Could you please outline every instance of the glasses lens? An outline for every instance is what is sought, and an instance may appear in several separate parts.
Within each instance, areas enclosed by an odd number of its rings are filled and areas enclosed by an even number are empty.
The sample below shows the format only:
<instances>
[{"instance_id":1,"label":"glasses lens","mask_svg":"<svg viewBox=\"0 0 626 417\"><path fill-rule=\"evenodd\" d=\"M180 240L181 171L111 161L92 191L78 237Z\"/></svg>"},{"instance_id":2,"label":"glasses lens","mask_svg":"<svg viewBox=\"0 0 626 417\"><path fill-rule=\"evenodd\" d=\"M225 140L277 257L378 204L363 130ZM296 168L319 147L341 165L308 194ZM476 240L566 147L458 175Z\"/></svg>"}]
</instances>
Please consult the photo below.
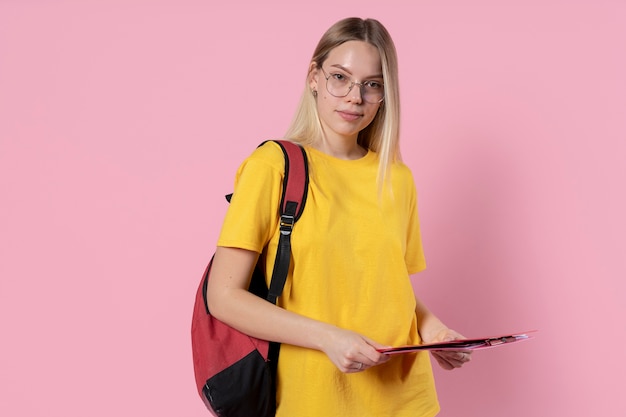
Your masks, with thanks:
<instances>
[{"instance_id":1,"label":"glasses lens","mask_svg":"<svg viewBox=\"0 0 626 417\"><path fill-rule=\"evenodd\" d=\"M342 74L336 73L331 73L327 80L327 88L328 92L334 96L339 97L344 97L349 93L350 89L351 83L350 79Z\"/></svg>"},{"instance_id":2,"label":"glasses lens","mask_svg":"<svg viewBox=\"0 0 626 417\"><path fill-rule=\"evenodd\" d=\"M344 97L348 95L351 90L355 86L360 89L363 100L370 103L378 103L382 101L384 97L384 88L383 84L375 81L366 81L362 84L353 83L349 77L340 73L331 73L327 75L327 82L326 84L328 92L335 97Z\"/></svg>"},{"instance_id":3,"label":"glasses lens","mask_svg":"<svg viewBox=\"0 0 626 417\"><path fill-rule=\"evenodd\" d=\"M368 81L364 83L362 90L362 96L365 101L371 103L378 103L382 101L384 97L384 87L381 83L373 82Z\"/></svg>"}]
</instances>

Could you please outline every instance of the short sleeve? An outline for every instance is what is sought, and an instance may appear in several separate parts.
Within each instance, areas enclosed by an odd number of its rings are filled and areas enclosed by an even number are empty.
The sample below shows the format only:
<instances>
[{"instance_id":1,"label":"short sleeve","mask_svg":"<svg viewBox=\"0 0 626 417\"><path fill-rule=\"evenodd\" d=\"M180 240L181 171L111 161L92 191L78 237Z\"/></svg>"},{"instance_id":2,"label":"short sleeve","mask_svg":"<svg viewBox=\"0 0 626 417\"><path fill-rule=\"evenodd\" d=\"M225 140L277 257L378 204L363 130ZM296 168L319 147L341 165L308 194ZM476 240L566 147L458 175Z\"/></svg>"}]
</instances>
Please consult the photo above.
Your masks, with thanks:
<instances>
[{"instance_id":1,"label":"short sleeve","mask_svg":"<svg viewBox=\"0 0 626 417\"><path fill-rule=\"evenodd\" d=\"M411 275L420 272L426 268L426 263L423 249L418 211L417 197L417 193L412 174L407 169L409 178L409 185L407 191L409 198L408 222L407 231L407 241L405 259L408 272Z\"/></svg>"},{"instance_id":2,"label":"short sleeve","mask_svg":"<svg viewBox=\"0 0 626 417\"><path fill-rule=\"evenodd\" d=\"M225 247L233 247L250 250L260 253L268 242L278 226L279 216L279 203L284 172L284 158L282 152L276 143L268 142L254 151L240 166L236 175L233 195L222 226L217 245Z\"/></svg>"}]
</instances>

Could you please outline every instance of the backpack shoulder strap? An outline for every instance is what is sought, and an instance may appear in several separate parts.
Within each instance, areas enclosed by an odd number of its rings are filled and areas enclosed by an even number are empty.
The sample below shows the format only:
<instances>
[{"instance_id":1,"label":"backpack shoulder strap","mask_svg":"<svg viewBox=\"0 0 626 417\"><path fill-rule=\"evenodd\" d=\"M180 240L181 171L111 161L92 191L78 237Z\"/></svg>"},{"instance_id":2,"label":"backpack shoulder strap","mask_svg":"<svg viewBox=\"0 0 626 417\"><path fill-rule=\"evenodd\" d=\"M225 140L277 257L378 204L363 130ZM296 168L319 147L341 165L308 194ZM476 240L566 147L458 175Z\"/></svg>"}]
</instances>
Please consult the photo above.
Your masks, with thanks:
<instances>
[{"instance_id":1,"label":"backpack shoulder strap","mask_svg":"<svg viewBox=\"0 0 626 417\"><path fill-rule=\"evenodd\" d=\"M308 191L308 163L305 150L301 145L285 140L275 140L282 150L285 158L285 168L280 207L280 237L270 285L268 293L267 300L275 304L278 298L282 293L287 277L291 256L291 233L296 222L300 217L304 209Z\"/></svg>"}]
</instances>

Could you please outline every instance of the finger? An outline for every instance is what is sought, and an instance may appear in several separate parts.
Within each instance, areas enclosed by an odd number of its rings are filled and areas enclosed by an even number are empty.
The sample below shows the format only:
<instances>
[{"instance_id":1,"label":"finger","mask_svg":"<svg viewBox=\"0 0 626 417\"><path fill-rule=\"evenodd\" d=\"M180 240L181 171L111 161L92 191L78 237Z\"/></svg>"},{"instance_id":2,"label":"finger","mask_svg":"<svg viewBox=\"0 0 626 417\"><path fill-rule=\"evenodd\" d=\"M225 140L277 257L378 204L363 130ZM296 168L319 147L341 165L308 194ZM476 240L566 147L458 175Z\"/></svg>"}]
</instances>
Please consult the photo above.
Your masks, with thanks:
<instances>
[{"instance_id":1,"label":"finger","mask_svg":"<svg viewBox=\"0 0 626 417\"><path fill-rule=\"evenodd\" d=\"M353 355L348 355L343 358L341 366L343 372L350 373L359 372L365 370L373 365L371 361L364 355L360 353Z\"/></svg>"},{"instance_id":2,"label":"finger","mask_svg":"<svg viewBox=\"0 0 626 417\"><path fill-rule=\"evenodd\" d=\"M452 354L452 359L458 361L461 365L471 360L471 351L463 350L461 351L457 351L451 352Z\"/></svg>"},{"instance_id":3,"label":"finger","mask_svg":"<svg viewBox=\"0 0 626 417\"><path fill-rule=\"evenodd\" d=\"M358 372L379 364L379 362L373 361L367 356L363 354L358 354L352 359L352 363L348 366Z\"/></svg>"},{"instance_id":4,"label":"finger","mask_svg":"<svg viewBox=\"0 0 626 417\"><path fill-rule=\"evenodd\" d=\"M389 348L392 346L381 344L365 336L362 336L363 340L364 340L371 346L375 349L380 349Z\"/></svg>"},{"instance_id":5,"label":"finger","mask_svg":"<svg viewBox=\"0 0 626 417\"><path fill-rule=\"evenodd\" d=\"M340 370L345 373L355 373L360 372L368 368L364 363L360 362L350 362L350 364L342 367Z\"/></svg>"},{"instance_id":6,"label":"finger","mask_svg":"<svg viewBox=\"0 0 626 417\"><path fill-rule=\"evenodd\" d=\"M455 354L455 355L448 358L447 357L448 362L452 364L455 368L461 367L465 362L464 357L459 357L458 354Z\"/></svg>"},{"instance_id":7,"label":"finger","mask_svg":"<svg viewBox=\"0 0 626 417\"><path fill-rule=\"evenodd\" d=\"M437 360L440 366L445 369L448 370L461 367L465 363L471 359L469 353L461 351L433 351L433 355Z\"/></svg>"},{"instance_id":8,"label":"finger","mask_svg":"<svg viewBox=\"0 0 626 417\"><path fill-rule=\"evenodd\" d=\"M364 362L371 366L372 366L386 362L390 359L389 355L383 354L376 349L380 349L390 347L378 343L364 336L363 338L369 346L362 353Z\"/></svg>"},{"instance_id":9,"label":"finger","mask_svg":"<svg viewBox=\"0 0 626 417\"><path fill-rule=\"evenodd\" d=\"M358 361L363 363L365 365L370 366L368 367L379 365L385 363L391 359L392 358L388 355L377 352L372 356L368 356L364 355L359 358Z\"/></svg>"},{"instance_id":10,"label":"finger","mask_svg":"<svg viewBox=\"0 0 626 417\"><path fill-rule=\"evenodd\" d=\"M463 351L449 351L442 355L449 363L455 367L460 367L471 359L470 353Z\"/></svg>"},{"instance_id":11,"label":"finger","mask_svg":"<svg viewBox=\"0 0 626 417\"><path fill-rule=\"evenodd\" d=\"M433 356L436 360L441 368L445 370L450 370L454 369L454 366L447 361L446 359L439 355L433 352Z\"/></svg>"}]
</instances>

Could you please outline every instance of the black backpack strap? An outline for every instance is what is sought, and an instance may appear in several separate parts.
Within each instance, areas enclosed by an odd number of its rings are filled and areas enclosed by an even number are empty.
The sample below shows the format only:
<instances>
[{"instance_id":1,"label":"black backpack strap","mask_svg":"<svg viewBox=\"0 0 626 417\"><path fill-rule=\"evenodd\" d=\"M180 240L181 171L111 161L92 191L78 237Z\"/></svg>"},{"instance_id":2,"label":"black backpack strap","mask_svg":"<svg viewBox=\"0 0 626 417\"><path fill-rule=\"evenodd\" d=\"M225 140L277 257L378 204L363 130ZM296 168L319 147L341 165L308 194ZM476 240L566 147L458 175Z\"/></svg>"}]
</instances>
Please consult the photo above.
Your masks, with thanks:
<instances>
[{"instance_id":1,"label":"black backpack strap","mask_svg":"<svg viewBox=\"0 0 626 417\"><path fill-rule=\"evenodd\" d=\"M285 159L285 168L282 193L280 205L280 235L276 257L268 293L267 300L275 304L282 293L288 274L291 256L291 233L296 222L302 214L306 201L308 189L308 165L306 153L302 146L293 142L282 140L274 140L282 149Z\"/></svg>"}]
</instances>

